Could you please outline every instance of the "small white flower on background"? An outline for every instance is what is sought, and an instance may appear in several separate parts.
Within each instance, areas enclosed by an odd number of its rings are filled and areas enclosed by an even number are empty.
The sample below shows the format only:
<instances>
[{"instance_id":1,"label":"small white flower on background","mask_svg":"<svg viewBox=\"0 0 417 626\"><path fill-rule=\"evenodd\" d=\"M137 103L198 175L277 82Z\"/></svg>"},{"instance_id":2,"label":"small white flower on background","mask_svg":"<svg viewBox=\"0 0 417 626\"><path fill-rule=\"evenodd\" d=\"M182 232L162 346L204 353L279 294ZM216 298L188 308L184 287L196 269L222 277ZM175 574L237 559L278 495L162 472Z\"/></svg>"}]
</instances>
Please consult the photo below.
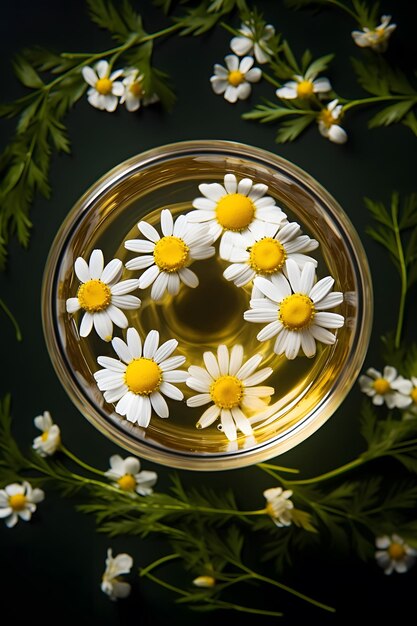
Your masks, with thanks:
<instances>
[{"instance_id":1,"label":"small white flower on background","mask_svg":"<svg viewBox=\"0 0 417 626\"><path fill-rule=\"evenodd\" d=\"M285 266L286 277L280 273L272 275L271 280L260 277L255 278L254 286L263 294L264 298L253 298L250 302L251 309L244 313L244 320L256 323L269 322L257 335L258 341L266 341L277 335L273 351L279 355L284 353L288 359L295 359L301 350L308 357L313 357L316 352L316 341L330 345L335 344L336 336L327 329L341 328L344 324L344 316L329 312L325 309L331 309L341 304L344 296L341 292L330 292L335 280L328 276L316 282L315 266L308 261L301 270L294 260L288 259Z\"/></svg>"},{"instance_id":2,"label":"small white flower on background","mask_svg":"<svg viewBox=\"0 0 417 626\"><path fill-rule=\"evenodd\" d=\"M17 524L19 518L25 521L29 521L32 515L36 510L36 505L44 500L45 495L43 490L37 488L33 489L29 482L25 481L21 484L15 483L7 485L4 489L0 489L0 518L4 519L7 527L12 528Z\"/></svg>"},{"instance_id":3,"label":"small white flower on background","mask_svg":"<svg viewBox=\"0 0 417 626\"><path fill-rule=\"evenodd\" d=\"M33 443L33 447L40 456L44 457L53 455L59 447L61 442L60 429L58 425L53 423L50 413L46 410L43 414L34 418L34 423L37 428L42 431L42 434L34 439Z\"/></svg>"},{"instance_id":4,"label":"small white flower on background","mask_svg":"<svg viewBox=\"0 0 417 626\"><path fill-rule=\"evenodd\" d=\"M214 242L221 236L220 251L221 258L228 259L234 244L238 245L241 240L239 235L246 236L249 232L256 233L261 232L266 222L277 227L286 221L286 215L276 204L273 198L265 195L268 190L267 185L260 183L254 184L250 178L243 178L238 182L234 174L229 173L224 176L224 184L212 183L199 185L199 191L205 196L194 199L192 204L195 209L186 215L190 223L204 223L209 226L209 230Z\"/></svg>"},{"instance_id":5,"label":"small white flower on background","mask_svg":"<svg viewBox=\"0 0 417 626\"><path fill-rule=\"evenodd\" d=\"M114 558L112 555L112 549L109 548L107 552L106 568L102 578L101 589L112 600L116 600L120 598L126 598L130 593L131 589L131 585L128 583L120 580L119 577L124 574L129 574L133 564L133 560L131 556L125 553L118 554Z\"/></svg>"},{"instance_id":6,"label":"small white flower on background","mask_svg":"<svg viewBox=\"0 0 417 626\"><path fill-rule=\"evenodd\" d=\"M243 346L235 345L230 352L225 345L220 345L217 350L217 357L211 352L205 352L203 356L205 368L191 365L186 383L190 388L201 393L191 397L187 401L187 407L198 407L209 403L213 403L201 416L196 425L197 428L205 428L211 425L220 417L222 431L231 442L237 439L237 429L246 435L251 435L253 431L249 421L244 411L257 411L265 408L267 400L275 391L273 387L257 386L273 373L272 368L267 367L255 372L262 360L262 355L256 354L243 364Z\"/></svg>"},{"instance_id":7,"label":"small white flower on background","mask_svg":"<svg viewBox=\"0 0 417 626\"><path fill-rule=\"evenodd\" d=\"M281 99L294 99L298 98L303 99L309 98L315 94L322 95L329 93L332 89L330 82L327 78L316 78L317 74L315 73L309 73L308 70L304 76L298 75L294 75L294 80L286 82L282 87L276 90L277 97Z\"/></svg>"},{"instance_id":8,"label":"small white flower on background","mask_svg":"<svg viewBox=\"0 0 417 626\"><path fill-rule=\"evenodd\" d=\"M166 292L173 296L178 294L181 282L192 288L198 287L199 282L198 278L194 272L187 267L195 261L210 258L215 254L215 250L212 246L213 239L206 225L198 225L189 223L187 216L181 215L174 221L170 210L165 209L161 211L161 222L162 238L153 226L144 221L138 222L138 229L147 239L139 239L127 240L124 245L126 249L142 254L125 263L128 270L139 270L147 268L140 277L138 283L140 289L145 289L152 284L151 299L158 301L164 296Z\"/></svg>"},{"instance_id":9,"label":"small white flower on background","mask_svg":"<svg viewBox=\"0 0 417 626\"><path fill-rule=\"evenodd\" d=\"M187 372L175 369L185 362L185 356L170 356L178 346L178 341L174 339L168 340L159 347L159 333L155 330L151 330L146 337L142 349L142 343L138 333L135 328L127 328L127 343L119 338L113 338L112 345L120 360L105 356L98 356L97 361L104 369L94 372L94 377L100 390L104 392L104 397L107 403L116 403L115 411L120 415L126 416L127 420L144 428L148 427L153 409L160 418L169 418L169 409L163 395L176 400L183 400L183 393L171 383L186 382Z\"/></svg>"},{"instance_id":10,"label":"small white flower on background","mask_svg":"<svg viewBox=\"0 0 417 626\"><path fill-rule=\"evenodd\" d=\"M157 478L157 473L153 471L140 470L140 460L134 457L128 457L124 459L118 455L114 455L110 457L110 469L104 475L112 481L114 485L124 491L135 492L143 496L150 495L153 491L152 487L156 484Z\"/></svg>"},{"instance_id":11,"label":"small white flower on background","mask_svg":"<svg viewBox=\"0 0 417 626\"><path fill-rule=\"evenodd\" d=\"M390 24L391 19L391 15L383 15L381 18L381 23L374 29L370 29L367 27L363 27L363 30L356 30L351 33L355 43L358 47L369 47L377 52L384 52L387 48L389 39L396 28L396 24Z\"/></svg>"},{"instance_id":12,"label":"small white flower on background","mask_svg":"<svg viewBox=\"0 0 417 626\"><path fill-rule=\"evenodd\" d=\"M275 488L270 488L264 491L263 494L267 501L266 510L267 513L278 527L290 526L292 522L292 510L294 507L293 503L290 499L293 493L291 490L284 490L280 487Z\"/></svg>"},{"instance_id":13,"label":"small white flower on background","mask_svg":"<svg viewBox=\"0 0 417 626\"><path fill-rule=\"evenodd\" d=\"M385 366L382 373L374 368L370 368L366 371L366 375L359 376L359 382L361 389L367 396L371 397L373 405L381 405L385 403L389 409L395 408L404 409L411 405L412 401L411 395L412 389L412 382L403 378L402 376L398 376L397 370L391 366Z\"/></svg>"},{"instance_id":14,"label":"small white flower on background","mask_svg":"<svg viewBox=\"0 0 417 626\"><path fill-rule=\"evenodd\" d=\"M404 415L404 419L411 419L417 417L417 377L411 376L411 387L410 394L411 402Z\"/></svg>"},{"instance_id":15,"label":"small white flower on background","mask_svg":"<svg viewBox=\"0 0 417 626\"><path fill-rule=\"evenodd\" d=\"M248 98L252 91L251 83L256 83L261 79L262 73L261 68L253 68L254 58L247 56L240 60L236 55L227 55L225 58L226 68L219 64L214 64L214 74L210 79L213 90L217 95L224 94L224 98L231 103L236 103L238 99L243 100Z\"/></svg>"},{"instance_id":16,"label":"small white flower on background","mask_svg":"<svg viewBox=\"0 0 417 626\"><path fill-rule=\"evenodd\" d=\"M317 267L317 261L304 253L317 249L319 243L306 235L301 235L301 228L298 223L292 222L278 227L274 224L265 224L256 234L248 231L245 236L240 236L240 240L236 240L227 260L233 263L226 268L223 274L226 280L233 281L237 287L243 287L258 275L271 276L281 271L285 265L286 259L293 259L301 269L306 262L311 262Z\"/></svg>"},{"instance_id":17,"label":"small white flower on background","mask_svg":"<svg viewBox=\"0 0 417 626\"><path fill-rule=\"evenodd\" d=\"M415 563L417 555L417 550L408 546L400 536L393 534L391 537L387 536L383 536L376 538L376 546L378 549L374 555L379 566L383 568L386 575L390 575L392 572L403 573L407 572Z\"/></svg>"},{"instance_id":18,"label":"small white flower on background","mask_svg":"<svg viewBox=\"0 0 417 626\"><path fill-rule=\"evenodd\" d=\"M91 86L87 93L89 103L96 108L112 112L117 108L118 102L118 98L122 96L124 92L124 87L122 82L115 80L123 74L122 69L110 73L111 69L109 64L106 60L101 60L95 65L94 69L88 66L84 67L82 70L83 79Z\"/></svg>"},{"instance_id":19,"label":"small white flower on background","mask_svg":"<svg viewBox=\"0 0 417 626\"><path fill-rule=\"evenodd\" d=\"M268 46L268 42L275 34L275 29L273 25L269 24L265 25L261 34L256 37L255 25L250 22L242 23L242 24L239 30L239 35L232 38L230 45L231 49L237 56L254 55L258 63L262 64L266 63L270 60L272 52Z\"/></svg>"},{"instance_id":20,"label":"small white flower on background","mask_svg":"<svg viewBox=\"0 0 417 626\"><path fill-rule=\"evenodd\" d=\"M320 134L331 141L338 144L344 144L347 140L347 133L338 123L342 114L342 105L338 105L338 100L334 98L318 115L317 120Z\"/></svg>"},{"instance_id":21,"label":"small white flower on background","mask_svg":"<svg viewBox=\"0 0 417 626\"><path fill-rule=\"evenodd\" d=\"M147 106L160 100L156 94L148 96L144 90L143 83L144 76L135 68L130 69L126 70L124 79L123 80L124 92L120 100L120 104L125 104L126 108L129 112L133 112L139 109L141 105Z\"/></svg>"},{"instance_id":22,"label":"small white flower on background","mask_svg":"<svg viewBox=\"0 0 417 626\"><path fill-rule=\"evenodd\" d=\"M131 295L126 295L138 288L139 282L136 278L119 282L123 269L123 263L118 259L113 259L104 268L104 258L101 250L97 249L90 254L89 265L81 256L76 259L74 267L76 274L81 283L76 297L67 299L66 304L67 313L73 314L82 308L85 312L81 322L79 331L81 338L90 335L93 325L98 335L105 341L110 341L113 333L113 323L120 328L125 328L129 325L125 314L119 309L138 309L142 303L140 299Z\"/></svg>"}]
</instances>

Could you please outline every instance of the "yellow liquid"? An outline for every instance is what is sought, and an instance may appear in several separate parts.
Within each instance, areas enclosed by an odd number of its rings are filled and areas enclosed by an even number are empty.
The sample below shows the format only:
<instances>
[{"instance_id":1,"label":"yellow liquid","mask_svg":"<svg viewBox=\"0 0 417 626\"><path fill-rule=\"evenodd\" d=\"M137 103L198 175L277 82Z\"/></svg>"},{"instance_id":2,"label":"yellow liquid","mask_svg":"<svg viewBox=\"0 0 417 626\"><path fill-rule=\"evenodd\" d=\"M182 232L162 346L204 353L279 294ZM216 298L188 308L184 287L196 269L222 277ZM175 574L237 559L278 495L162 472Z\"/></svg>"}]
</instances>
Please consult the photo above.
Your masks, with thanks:
<instances>
[{"instance_id":1,"label":"yellow liquid","mask_svg":"<svg viewBox=\"0 0 417 626\"><path fill-rule=\"evenodd\" d=\"M222 274L228 263L219 259L217 254L219 242L215 242L216 256L205 261L196 261L190 266L200 280L198 288L192 289L182 284L178 296L165 295L163 301L155 302L150 299L151 287L134 293L142 299L142 306L137 311L125 311L131 326L136 327L142 339L154 328L160 332L160 344L174 337L180 343L175 353L186 356L185 370L191 365L203 366L203 353L208 350L216 353L218 345L225 344L230 349L236 344L243 345L245 361L258 352L264 357L260 367L270 366L274 372L263 384L274 387L275 393L270 400L271 410L258 422L255 413L249 416L255 429L253 438L247 440L240 434L238 444L230 444L215 424L205 429L196 429L196 423L208 405L196 408L186 407L186 399L196 393L183 384L177 384L186 398L180 402L167 399L171 416L166 420L153 414L149 427L145 430L129 423L126 419L116 414L112 405L106 405L94 382L93 373L99 369L96 360L99 355L116 357L111 345L100 340L93 331L88 338L80 340L76 329L79 325L79 318L66 318L67 331L66 336L68 354L78 377L92 399L114 423L134 437L142 439L155 446L192 454L216 454L265 443L296 426L327 394L348 353L350 333L345 327L338 332L337 359L333 358L336 346L323 346L317 342L317 353L311 360L302 355L291 361L273 352L275 338L261 343L255 337L264 324L245 322L242 315L249 307L251 284L242 289L225 279ZM124 240L144 238L137 228L137 222L144 220L155 226L160 234L160 210L169 207L174 217L192 210L191 202L198 194L198 183L222 181L225 169L223 162L218 167L209 162L209 172L203 172L204 164L184 159L181 163L168 169L159 166L125 180L116 193L101 200L99 222L85 226L92 231L83 234L89 241L88 249L74 250L74 258L79 255L87 258L95 246L103 249L106 264L113 258L119 258L125 263L138 254L124 249ZM308 205L277 184L275 190L269 186L269 192L288 215L288 220L300 222L304 233L319 239L322 247L312 253L318 261L318 278L331 274L337 278L339 273L342 278L333 289L345 291L352 278L346 274L345 261L337 256L339 244L333 233L323 230L321 224L309 222ZM78 282L73 273L62 286L62 299L75 295ZM249 176L256 182L270 182L250 171L239 172L240 165L237 160L233 170L238 177ZM144 271L125 271L122 279L139 277ZM114 336L124 336L126 332L114 327ZM337 311L346 316L347 306L345 302Z\"/></svg>"}]
</instances>

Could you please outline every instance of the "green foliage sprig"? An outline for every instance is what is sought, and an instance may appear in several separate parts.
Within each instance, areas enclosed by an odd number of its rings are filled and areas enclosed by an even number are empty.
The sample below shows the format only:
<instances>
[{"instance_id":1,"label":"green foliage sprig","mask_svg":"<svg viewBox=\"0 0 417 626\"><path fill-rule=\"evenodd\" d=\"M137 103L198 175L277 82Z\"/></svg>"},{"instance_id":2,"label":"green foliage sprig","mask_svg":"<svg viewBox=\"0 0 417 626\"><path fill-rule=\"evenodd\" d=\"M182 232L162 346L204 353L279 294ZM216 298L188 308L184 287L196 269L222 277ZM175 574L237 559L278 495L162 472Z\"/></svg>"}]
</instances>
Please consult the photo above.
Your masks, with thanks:
<instances>
[{"instance_id":1,"label":"green foliage sprig","mask_svg":"<svg viewBox=\"0 0 417 626\"><path fill-rule=\"evenodd\" d=\"M285 0L285 4L289 7L297 10L311 7L316 9L325 8L336 8L353 18L358 25L362 27L367 27L372 30L377 26L380 7L380 2L371 2L370 4L362 0L351 0L346 3L338 0Z\"/></svg>"},{"instance_id":2,"label":"green foliage sprig","mask_svg":"<svg viewBox=\"0 0 417 626\"><path fill-rule=\"evenodd\" d=\"M400 197L398 193L394 192L391 197L391 202L388 210L382 202L373 201L365 197L365 203L377 225L367 228L368 234L388 251L391 259L400 276L400 295L398 319L395 334L394 347L399 350L404 319L406 298L410 289L417 281L417 194L413 193L405 198L401 206Z\"/></svg>"}]
</instances>

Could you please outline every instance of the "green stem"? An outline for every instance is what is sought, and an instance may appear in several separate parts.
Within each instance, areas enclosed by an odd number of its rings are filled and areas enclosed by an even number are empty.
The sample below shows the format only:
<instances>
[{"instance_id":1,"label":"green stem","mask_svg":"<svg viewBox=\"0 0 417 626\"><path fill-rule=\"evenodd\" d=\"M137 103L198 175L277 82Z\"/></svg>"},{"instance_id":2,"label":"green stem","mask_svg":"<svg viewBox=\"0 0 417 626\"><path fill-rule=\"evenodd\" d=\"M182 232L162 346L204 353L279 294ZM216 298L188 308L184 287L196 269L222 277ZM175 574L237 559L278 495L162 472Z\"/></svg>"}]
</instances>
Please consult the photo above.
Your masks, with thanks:
<instances>
[{"instance_id":1,"label":"green stem","mask_svg":"<svg viewBox=\"0 0 417 626\"><path fill-rule=\"evenodd\" d=\"M387 101L417 100L417 96L405 95L387 95L385 96L376 96L348 101L343 106L343 113L357 106L377 103ZM344 102L344 98L339 98L339 100L342 104Z\"/></svg>"},{"instance_id":2,"label":"green stem","mask_svg":"<svg viewBox=\"0 0 417 626\"><path fill-rule=\"evenodd\" d=\"M105 476L105 473L89 465L80 459L74 454L69 450L61 443L59 450L64 453L67 457L74 461L76 464L90 472L101 476Z\"/></svg>"},{"instance_id":3,"label":"green stem","mask_svg":"<svg viewBox=\"0 0 417 626\"><path fill-rule=\"evenodd\" d=\"M346 464L335 469L315 477L305 479L284 481L286 485L291 487L291 485L304 485L313 484L327 480L331 479L339 475L357 468L367 461L361 457L358 458Z\"/></svg>"},{"instance_id":4,"label":"green stem","mask_svg":"<svg viewBox=\"0 0 417 626\"><path fill-rule=\"evenodd\" d=\"M139 574L141 577L149 574L147 573L163 564L179 558L181 557L177 554L171 554L160 558L144 568L141 568Z\"/></svg>"},{"instance_id":5,"label":"green stem","mask_svg":"<svg viewBox=\"0 0 417 626\"><path fill-rule=\"evenodd\" d=\"M284 591L299 598L300 599L329 612L335 612L335 609L308 596L286 585L275 580L257 573L252 570L241 563L230 561L235 565L249 574L251 574L254 579L267 583L279 588Z\"/></svg>"},{"instance_id":6,"label":"green stem","mask_svg":"<svg viewBox=\"0 0 417 626\"><path fill-rule=\"evenodd\" d=\"M270 611L263 609L257 609L236 604L214 598L207 597L206 603L224 609L230 609L247 613L271 616L277 617L281 617L283 614L279 612ZM186 591L175 586L149 573L145 576L157 584L184 597L188 597L192 598L192 595Z\"/></svg>"},{"instance_id":7,"label":"green stem","mask_svg":"<svg viewBox=\"0 0 417 626\"><path fill-rule=\"evenodd\" d=\"M263 70L262 71L262 77L268 82L275 87L280 88L282 85L283 84L277 81Z\"/></svg>"},{"instance_id":8,"label":"green stem","mask_svg":"<svg viewBox=\"0 0 417 626\"><path fill-rule=\"evenodd\" d=\"M337 0L325 0L328 5L337 7L338 8L346 13L351 17L357 22L360 24L359 16L351 9L347 6L341 2Z\"/></svg>"},{"instance_id":9,"label":"green stem","mask_svg":"<svg viewBox=\"0 0 417 626\"><path fill-rule=\"evenodd\" d=\"M399 310L394 344L397 349L400 347L401 336L404 318L405 307L405 303L407 292L407 270L401 238L400 234L400 230L398 222L398 205L399 199L398 194L393 194L391 205L391 213L394 230L396 244L398 252L398 259L400 267L401 287Z\"/></svg>"},{"instance_id":10,"label":"green stem","mask_svg":"<svg viewBox=\"0 0 417 626\"><path fill-rule=\"evenodd\" d=\"M257 465L262 468L267 468L272 469L276 471L279 471L287 473L298 474L300 470L292 468L288 468L281 466L276 465L267 463L261 463Z\"/></svg>"},{"instance_id":11,"label":"green stem","mask_svg":"<svg viewBox=\"0 0 417 626\"><path fill-rule=\"evenodd\" d=\"M20 328L16 319L10 310L2 299L0 299L0 307L4 312L9 319L15 329L16 339L19 342L21 342L23 338L21 332Z\"/></svg>"}]
</instances>

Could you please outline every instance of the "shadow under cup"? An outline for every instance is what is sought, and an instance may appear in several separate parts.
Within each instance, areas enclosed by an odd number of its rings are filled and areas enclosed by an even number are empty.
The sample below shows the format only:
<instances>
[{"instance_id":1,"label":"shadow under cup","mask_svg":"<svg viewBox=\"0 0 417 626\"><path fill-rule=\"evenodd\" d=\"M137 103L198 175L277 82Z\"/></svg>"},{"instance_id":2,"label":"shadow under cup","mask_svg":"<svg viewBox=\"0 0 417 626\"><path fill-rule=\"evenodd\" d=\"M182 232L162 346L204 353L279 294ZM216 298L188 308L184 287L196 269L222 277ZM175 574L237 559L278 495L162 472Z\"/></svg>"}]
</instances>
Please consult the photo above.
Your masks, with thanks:
<instances>
[{"instance_id":1,"label":"shadow under cup","mask_svg":"<svg viewBox=\"0 0 417 626\"><path fill-rule=\"evenodd\" d=\"M263 461L285 452L311 435L330 417L346 396L360 371L368 346L372 321L372 287L367 259L357 233L339 205L318 183L302 170L276 155L246 145L223 141L191 141L160 147L141 154L119 165L94 184L70 211L53 243L45 269L42 297L42 312L46 344L56 372L70 398L83 415L105 435L124 448L141 457L173 467L197 470L218 470L240 467ZM106 404L92 376L99 368L96 360L99 355L115 356L111 345L101 341L93 331L87 339L80 338L78 332L79 321L66 313L66 299L75 295L79 284L73 270L75 260L79 255L87 259L94 248L102 248L106 263L116 257L125 262L133 255L123 248L123 240L140 237L136 223L145 218L158 227L160 209L169 207L173 214L188 212L202 182L222 182L226 172L264 184L291 221L298 221L305 233L319 241L317 274L319 278L329 274L335 278L335 290L344 292L344 301L337 311L345 317L345 326L337 331L337 342L332 346L321 346L312 360L301 356L292 362L273 354L273 340L261 344L255 339L261 325L244 323L241 313L249 308L250 290L239 289L224 280L222 273L227 264L217 259L193 264L201 282L197 289L184 288L176 298L126 313L131 327L136 327L142 337L153 328L159 330L162 341L174 337L187 347L187 358L192 354L194 364L201 365L203 350L215 350L219 343L244 344L246 358L259 351L264 357L263 365L273 365L275 380L264 383L275 386L276 391L266 411L252 418L254 436L231 442L213 426L206 429L196 429L195 424L206 407L191 409L183 402L168 401L171 417L162 420L154 414L147 429L134 425L115 413L113 405ZM126 269L124 278L138 277ZM115 335L124 336L125 332L115 328ZM187 396L186 385L180 385Z\"/></svg>"}]
</instances>

